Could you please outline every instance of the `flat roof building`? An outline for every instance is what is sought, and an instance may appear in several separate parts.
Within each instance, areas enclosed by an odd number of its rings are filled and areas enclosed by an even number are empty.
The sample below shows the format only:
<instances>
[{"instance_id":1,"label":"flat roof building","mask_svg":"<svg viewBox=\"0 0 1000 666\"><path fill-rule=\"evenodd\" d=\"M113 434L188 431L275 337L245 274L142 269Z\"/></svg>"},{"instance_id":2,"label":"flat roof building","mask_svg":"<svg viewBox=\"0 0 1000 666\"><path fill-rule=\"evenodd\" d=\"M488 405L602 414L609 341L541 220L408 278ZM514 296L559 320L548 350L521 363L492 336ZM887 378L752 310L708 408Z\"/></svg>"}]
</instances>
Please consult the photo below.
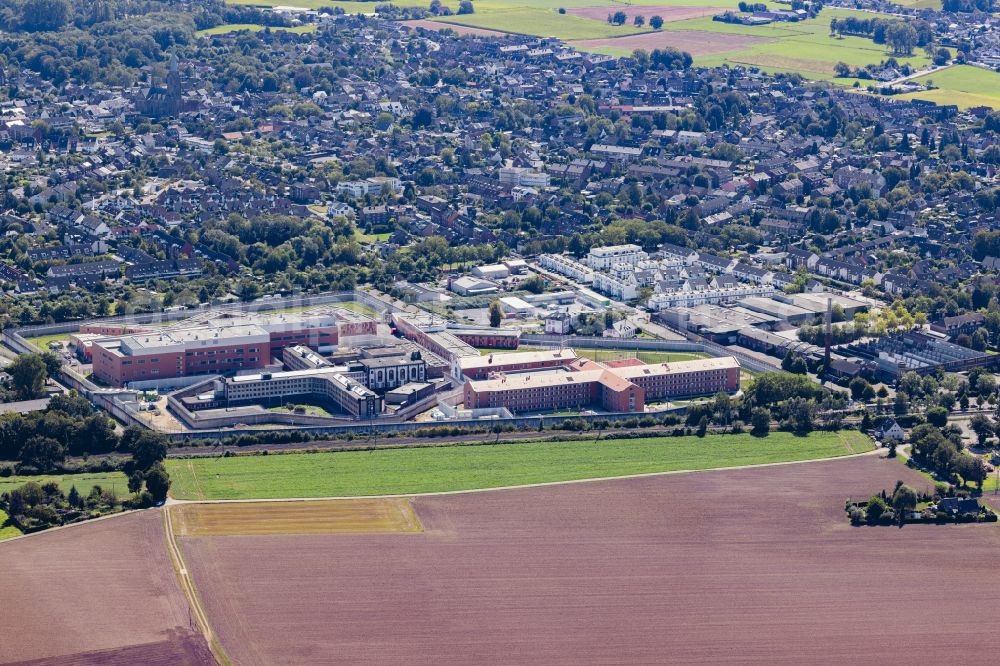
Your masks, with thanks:
<instances>
[{"instance_id":1,"label":"flat roof building","mask_svg":"<svg viewBox=\"0 0 1000 666\"><path fill-rule=\"evenodd\" d=\"M472 380L487 379L491 374L500 373L510 373L566 367L578 360L579 356L571 349L560 349L480 355L460 358L459 365L462 376Z\"/></svg>"},{"instance_id":2,"label":"flat roof building","mask_svg":"<svg viewBox=\"0 0 1000 666\"><path fill-rule=\"evenodd\" d=\"M642 413L648 401L736 391L739 386L740 364L734 357L720 357L671 363L645 364L632 360L628 362L602 364L586 359L578 359L564 366L529 372L492 374L489 379L467 381L464 388L465 407L469 409L490 408L505 408L515 413L598 407L611 412Z\"/></svg>"},{"instance_id":3,"label":"flat roof building","mask_svg":"<svg viewBox=\"0 0 1000 666\"><path fill-rule=\"evenodd\" d=\"M273 314L213 312L198 315L176 325L98 339L92 342L93 371L98 380L119 388L131 381L165 379L203 374L224 374L266 366L287 347L299 345L315 349L335 349L342 336L378 335L377 321L352 314L349 321L332 312L277 313Z\"/></svg>"},{"instance_id":4,"label":"flat roof building","mask_svg":"<svg viewBox=\"0 0 1000 666\"><path fill-rule=\"evenodd\" d=\"M382 397L359 382L332 368L318 368L285 372L244 375L228 378L221 382L222 398L229 404L246 404L283 405L293 399L308 399L325 403L356 418L365 419L377 417L382 411Z\"/></svg>"}]
</instances>

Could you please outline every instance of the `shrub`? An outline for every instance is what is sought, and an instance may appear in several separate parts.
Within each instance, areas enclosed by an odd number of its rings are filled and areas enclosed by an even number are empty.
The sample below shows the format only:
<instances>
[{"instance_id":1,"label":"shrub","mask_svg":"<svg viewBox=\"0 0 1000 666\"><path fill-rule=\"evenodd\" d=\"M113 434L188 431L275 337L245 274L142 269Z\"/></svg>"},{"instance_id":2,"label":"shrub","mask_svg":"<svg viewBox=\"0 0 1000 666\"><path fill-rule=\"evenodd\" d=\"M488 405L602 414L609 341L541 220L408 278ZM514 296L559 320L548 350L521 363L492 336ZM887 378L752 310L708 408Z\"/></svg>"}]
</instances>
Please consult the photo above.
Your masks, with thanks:
<instances>
[{"instance_id":1,"label":"shrub","mask_svg":"<svg viewBox=\"0 0 1000 666\"><path fill-rule=\"evenodd\" d=\"M875 525L879 523L883 515L888 511L888 507L884 499L880 495L875 495L868 500L866 512L867 521L869 525Z\"/></svg>"}]
</instances>

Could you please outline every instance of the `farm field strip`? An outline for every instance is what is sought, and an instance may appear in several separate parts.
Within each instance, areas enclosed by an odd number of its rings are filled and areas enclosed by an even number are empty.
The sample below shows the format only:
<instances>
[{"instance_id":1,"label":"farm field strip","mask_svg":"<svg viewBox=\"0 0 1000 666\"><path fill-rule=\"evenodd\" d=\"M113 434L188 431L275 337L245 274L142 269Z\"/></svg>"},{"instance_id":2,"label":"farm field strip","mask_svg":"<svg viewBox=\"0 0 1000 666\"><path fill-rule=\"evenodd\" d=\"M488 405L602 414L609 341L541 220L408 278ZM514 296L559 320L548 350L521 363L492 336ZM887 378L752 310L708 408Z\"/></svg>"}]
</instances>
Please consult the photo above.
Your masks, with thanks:
<instances>
[{"instance_id":1,"label":"farm field strip","mask_svg":"<svg viewBox=\"0 0 1000 666\"><path fill-rule=\"evenodd\" d=\"M0 623L4 628L0 662L39 662L47 664L150 664L155 666L207 664L214 663L206 645L190 624L189 608L171 570L159 510L148 510L44 532L0 544L0 584L4 591L4 603L0 607Z\"/></svg>"},{"instance_id":2,"label":"farm field strip","mask_svg":"<svg viewBox=\"0 0 1000 666\"><path fill-rule=\"evenodd\" d=\"M220 666L230 666L230 662L226 654L212 628L194 582L188 571L183 554L177 542L172 520L172 511L169 507L165 507L162 512L163 516L163 529L166 539L169 558L195 623L210 649L216 663Z\"/></svg>"},{"instance_id":3,"label":"farm field strip","mask_svg":"<svg viewBox=\"0 0 1000 666\"><path fill-rule=\"evenodd\" d=\"M898 462L867 456L822 463L414 499L414 508L426 527L424 533L405 540L386 535L302 535L290 540L274 536L184 538L181 545L222 644L236 663L319 663L329 653L348 663L466 664L486 662L499 653L510 663L916 663L974 659L988 648L1000 621L989 613L970 624L967 609L989 605L993 590L983 583L994 567L1000 532L995 526L907 526L903 528L852 528L843 513L844 499L891 488L897 479L926 489L927 481Z\"/></svg>"},{"instance_id":4,"label":"farm field strip","mask_svg":"<svg viewBox=\"0 0 1000 666\"><path fill-rule=\"evenodd\" d=\"M171 508L174 534L181 537L251 535L300 534L412 533L422 531L422 527L408 499L389 499L234 503L218 504L182 504Z\"/></svg>"},{"instance_id":5,"label":"farm field strip","mask_svg":"<svg viewBox=\"0 0 1000 666\"><path fill-rule=\"evenodd\" d=\"M804 438L777 431L762 439L745 434L698 437L669 437L438 447L326 453L238 456L226 458L171 459L166 462L172 479L172 495L178 499L199 500L355 497L458 491L656 473L686 471L836 457L873 451L874 446L866 436L855 431L815 432Z\"/></svg>"}]
</instances>

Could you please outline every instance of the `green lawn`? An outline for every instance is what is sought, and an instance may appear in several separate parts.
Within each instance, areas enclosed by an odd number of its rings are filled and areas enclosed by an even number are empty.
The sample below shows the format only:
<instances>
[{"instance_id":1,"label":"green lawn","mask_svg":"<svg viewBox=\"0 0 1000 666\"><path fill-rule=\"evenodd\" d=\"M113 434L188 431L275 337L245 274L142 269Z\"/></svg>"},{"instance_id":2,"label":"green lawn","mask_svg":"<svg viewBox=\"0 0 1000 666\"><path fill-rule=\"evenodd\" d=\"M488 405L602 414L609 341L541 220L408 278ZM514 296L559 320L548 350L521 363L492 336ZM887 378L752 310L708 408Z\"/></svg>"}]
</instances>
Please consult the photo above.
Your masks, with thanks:
<instances>
[{"instance_id":1,"label":"green lawn","mask_svg":"<svg viewBox=\"0 0 1000 666\"><path fill-rule=\"evenodd\" d=\"M373 234L369 234L355 227L354 232L354 239L361 244L371 244L375 242L383 242L388 241L392 234L388 232Z\"/></svg>"},{"instance_id":2,"label":"green lawn","mask_svg":"<svg viewBox=\"0 0 1000 666\"><path fill-rule=\"evenodd\" d=\"M58 333L49 335L27 338L26 341L34 345L43 351L50 351L48 346L50 342L62 342L64 346L68 343L71 333Z\"/></svg>"},{"instance_id":3,"label":"green lawn","mask_svg":"<svg viewBox=\"0 0 1000 666\"><path fill-rule=\"evenodd\" d=\"M0 510L0 541L23 535L22 532L15 526L8 523L9 517L3 510Z\"/></svg>"},{"instance_id":4,"label":"green lawn","mask_svg":"<svg viewBox=\"0 0 1000 666\"><path fill-rule=\"evenodd\" d=\"M796 437L788 433L774 433L762 440L748 435L638 439L465 446L198 459L166 461L172 480L171 494L178 499L236 499L397 494L458 490L656 472L701 469L840 456L872 450L873 446L867 437L853 430L836 433L815 433L807 437Z\"/></svg>"},{"instance_id":5,"label":"green lawn","mask_svg":"<svg viewBox=\"0 0 1000 666\"><path fill-rule=\"evenodd\" d=\"M929 80L936 89L924 92L915 93L899 96L904 99L923 99L942 104L955 104L964 108L975 106L988 106L1000 109L1000 73L994 72L968 65L957 65L913 80L918 83L927 83Z\"/></svg>"},{"instance_id":6,"label":"green lawn","mask_svg":"<svg viewBox=\"0 0 1000 666\"><path fill-rule=\"evenodd\" d=\"M362 303L355 301L346 301L342 302L333 303L333 307L340 308L348 310L373 317L379 317L379 313L371 307Z\"/></svg>"},{"instance_id":7,"label":"green lawn","mask_svg":"<svg viewBox=\"0 0 1000 666\"><path fill-rule=\"evenodd\" d=\"M52 481L57 482L62 490L68 493L71 487L75 486L80 494L86 496L94 485L98 485L105 489L113 488L119 497L128 496L127 481L125 475L119 472L109 473L92 473L57 475L0 477L0 494L10 491L29 481L33 481L42 484Z\"/></svg>"},{"instance_id":8,"label":"green lawn","mask_svg":"<svg viewBox=\"0 0 1000 666\"><path fill-rule=\"evenodd\" d=\"M631 358L636 358L645 363L651 364L709 358L709 354L698 352L675 352L612 350L597 349L574 347L570 345L578 355L597 361L607 361Z\"/></svg>"},{"instance_id":9,"label":"green lawn","mask_svg":"<svg viewBox=\"0 0 1000 666\"><path fill-rule=\"evenodd\" d=\"M241 31L259 32L265 29L265 25L255 24L226 24L195 32L198 37L228 34ZM302 26L292 27L271 27L271 31L283 31L301 34L306 33L315 32L318 26L314 24L307 24Z\"/></svg>"},{"instance_id":10,"label":"green lawn","mask_svg":"<svg viewBox=\"0 0 1000 666\"><path fill-rule=\"evenodd\" d=\"M333 415L322 406L299 403L292 403L305 409L302 415L313 416L332 417ZM269 408L269 411L278 412L289 414L296 414L295 410L289 410L284 406L282 406Z\"/></svg>"}]
</instances>

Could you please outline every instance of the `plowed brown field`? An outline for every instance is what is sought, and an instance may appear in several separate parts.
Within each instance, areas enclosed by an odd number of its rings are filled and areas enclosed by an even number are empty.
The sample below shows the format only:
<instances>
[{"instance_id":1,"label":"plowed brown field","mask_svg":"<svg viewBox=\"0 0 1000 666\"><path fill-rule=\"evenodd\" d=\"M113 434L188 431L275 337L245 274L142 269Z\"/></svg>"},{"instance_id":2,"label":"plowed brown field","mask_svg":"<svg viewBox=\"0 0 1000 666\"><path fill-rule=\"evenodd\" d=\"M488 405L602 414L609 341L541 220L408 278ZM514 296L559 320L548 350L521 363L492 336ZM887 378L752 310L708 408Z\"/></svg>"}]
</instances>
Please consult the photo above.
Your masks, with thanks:
<instances>
[{"instance_id":1,"label":"plowed brown field","mask_svg":"<svg viewBox=\"0 0 1000 666\"><path fill-rule=\"evenodd\" d=\"M32 536L0 545L0 663L24 662L69 665L99 664L190 665L215 663L205 643L189 622L189 611L167 553L160 511L147 511Z\"/></svg>"},{"instance_id":2,"label":"plowed brown field","mask_svg":"<svg viewBox=\"0 0 1000 666\"><path fill-rule=\"evenodd\" d=\"M754 45L774 41L768 38L697 30L686 30L682 31L659 31L628 36L574 41L570 43L582 51L598 47L611 47L633 51L639 49L650 50L667 47L672 47L689 53L694 56L742 50Z\"/></svg>"},{"instance_id":3,"label":"plowed brown field","mask_svg":"<svg viewBox=\"0 0 1000 666\"><path fill-rule=\"evenodd\" d=\"M214 627L234 663L472 664L477 663L949 663L989 659L1000 624L990 583L1000 551L998 526L907 526L903 528L851 528L844 517L843 500L891 487L898 478L921 486L923 478L898 463L869 456L836 461L413 499L413 505L426 530L418 534L186 537L179 540Z\"/></svg>"},{"instance_id":4,"label":"plowed brown field","mask_svg":"<svg viewBox=\"0 0 1000 666\"><path fill-rule=\"evenodd\" d=\"M565 10L570 14L600 21L607 21L607 17L620 11L626 14L627 19L626 25L632 24L635 16L644 16L648 25L648 20L653 16L659 16L666 22L680 21L723 13L731 8L721 7L672 6L619 6L573 8Z\"/></svg>"},{"instance_id":5,"label":"plowed brown field","mask_svg":"<svg viewBox=\"0 0 1000 666\"><path fill-rule=\"evenodd\" d=\"M245 502L210 504L186 504L172 508L173 527L177 536L213 536L236 535L372 533L416 532L422 529L408 499L392 498L387 499L332 500L328 501Z\"/></svg>"}]
</instances>

